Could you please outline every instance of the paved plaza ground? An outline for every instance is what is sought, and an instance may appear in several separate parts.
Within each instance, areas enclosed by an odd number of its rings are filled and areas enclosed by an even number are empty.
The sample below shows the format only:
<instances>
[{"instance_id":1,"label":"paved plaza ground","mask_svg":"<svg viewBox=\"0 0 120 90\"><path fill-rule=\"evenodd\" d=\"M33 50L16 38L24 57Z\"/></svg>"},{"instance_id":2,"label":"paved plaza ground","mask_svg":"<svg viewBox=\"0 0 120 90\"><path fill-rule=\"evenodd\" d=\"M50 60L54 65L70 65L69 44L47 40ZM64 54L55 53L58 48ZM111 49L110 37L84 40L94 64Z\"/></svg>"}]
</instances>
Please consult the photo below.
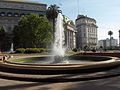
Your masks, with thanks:
<instances>
[{"instance_id":1,"label":"paved plaza ground","mask_svg":"<svg viewBox=\"0 0 120 90\"><path fill-rule=\"evenodd\" d=\"M120 76L118 77L116 77L104 79L95 80L87 81L72 82L58 83L51 83L35 82L28 82L18 81L8 80L0 79L0 90L120 90Z\"/></svg>"}]
</instances>

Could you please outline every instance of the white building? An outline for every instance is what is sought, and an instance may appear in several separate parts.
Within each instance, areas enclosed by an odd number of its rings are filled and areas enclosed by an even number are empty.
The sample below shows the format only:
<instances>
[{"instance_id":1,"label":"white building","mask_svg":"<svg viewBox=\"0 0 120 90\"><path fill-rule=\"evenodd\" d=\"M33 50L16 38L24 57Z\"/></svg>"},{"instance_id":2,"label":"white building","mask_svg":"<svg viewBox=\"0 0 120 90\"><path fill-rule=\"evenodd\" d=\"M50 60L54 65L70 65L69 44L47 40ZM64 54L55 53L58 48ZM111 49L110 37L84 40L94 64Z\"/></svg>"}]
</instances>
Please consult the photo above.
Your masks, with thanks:
<instances>
[{"instance_id":1,"label":"white building","mask_svg":"<svg viewBox=\"0 0 120 90\"><path fill-rule=\"evenodd\" d=\"M77 35L76 41L77 43L77 47L78 49L82 49L83 51L84 47L88 46L86 47L90 47L88 48L91 49L96 48L98 40L97 33L97 28L98 28L96 24L96 20L92 18L82 15L78 15L77 19L76 20Z\"/></svg>"},{"instance_id":2,"label":"white building","mask_svg":"<svg viewBox=\"0 0 120 90\"><path fill-rule=\"evenodd\" d=\"M118 45L118 40L113 38L112 36L111 39L111 40L108 38L104 40L99 40L98 44L100 48L101 45L104 49L106 49L110 48L110 40L111 42L111 47L117 47Z\"/></svg>"},{"instance_id":3,"label":"white building","mask_svg":"<svg viewBox=\"0 0 120 90\"><path fill-rule=\"evenodd\" d=\"M65 45L67 49L67 50L71 50L75 48L76 48L76 29L75 25L72 20L70 20L67 16L63 15L64 19L64 23L65 35Z\"/></svg>"}]
</instances>

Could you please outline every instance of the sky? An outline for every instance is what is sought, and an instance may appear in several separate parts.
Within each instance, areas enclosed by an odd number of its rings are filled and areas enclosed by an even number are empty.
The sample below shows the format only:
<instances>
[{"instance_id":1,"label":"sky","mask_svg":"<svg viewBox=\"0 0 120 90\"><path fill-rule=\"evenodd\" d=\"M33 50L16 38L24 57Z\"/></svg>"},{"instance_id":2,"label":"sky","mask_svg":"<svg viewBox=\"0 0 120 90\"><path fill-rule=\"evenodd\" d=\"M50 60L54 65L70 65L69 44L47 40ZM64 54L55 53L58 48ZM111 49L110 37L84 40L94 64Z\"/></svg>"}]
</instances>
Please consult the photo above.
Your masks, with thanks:
<instances>
[{"instance_id":1,"label":"sky","mask_svg":"<svg viewBox=\"0 0 120 90\"><path fill-rule=\"evenodd\" d=\"M117 39L119 38L119 34L118 32L120 29L120 0L25 0L28 1L33 1L47 4L48 6L52 4L57 4L60 8L62 10L63 14L67 16L74 21L75 21L75 18L76 20L78 14L83 15L88 15L86 16L91 17L93 18L97 21L98 29L98 39L101 40L99 39L104 39L109 38L108 31L113 31L113 36L116 40Z\"/></svg>"}]
</instances>

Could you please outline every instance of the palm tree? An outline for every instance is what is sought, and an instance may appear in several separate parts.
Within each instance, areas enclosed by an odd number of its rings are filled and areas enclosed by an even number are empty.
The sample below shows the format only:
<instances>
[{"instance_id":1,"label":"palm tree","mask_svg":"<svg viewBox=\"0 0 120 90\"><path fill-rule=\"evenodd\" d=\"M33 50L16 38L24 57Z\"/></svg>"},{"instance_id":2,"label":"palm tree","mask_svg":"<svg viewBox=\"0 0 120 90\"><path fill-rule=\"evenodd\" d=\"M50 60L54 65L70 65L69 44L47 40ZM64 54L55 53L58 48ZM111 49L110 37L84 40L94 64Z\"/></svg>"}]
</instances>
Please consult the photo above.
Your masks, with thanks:
<instances>
[{"instance_id":1,"label":"palm tree","mask_svg":"<svg viewBox=\"0 0 120 90\"><path fill-rule=\"evenodd\" d=\"M111 37L113 34L113 32L112 31L108 31L108 35L110 36L110 49L111 47Z\"/></svg>"},{"instance_id":2,"label":"palm tree","mask_svg":"<svg viewBox=\"0 0 120 90\"><path fill-rule=\"evenodd\" d=\"M53 29L53 40L54 42L54 38L55 26L55 20L57 17L59 12L60 12L62 11L58 9L60 8L55 4L54 5L50 5L50 7L48 7L46 14L47 18L51 21L52 21Z\"/></svg>"}]
</instances>

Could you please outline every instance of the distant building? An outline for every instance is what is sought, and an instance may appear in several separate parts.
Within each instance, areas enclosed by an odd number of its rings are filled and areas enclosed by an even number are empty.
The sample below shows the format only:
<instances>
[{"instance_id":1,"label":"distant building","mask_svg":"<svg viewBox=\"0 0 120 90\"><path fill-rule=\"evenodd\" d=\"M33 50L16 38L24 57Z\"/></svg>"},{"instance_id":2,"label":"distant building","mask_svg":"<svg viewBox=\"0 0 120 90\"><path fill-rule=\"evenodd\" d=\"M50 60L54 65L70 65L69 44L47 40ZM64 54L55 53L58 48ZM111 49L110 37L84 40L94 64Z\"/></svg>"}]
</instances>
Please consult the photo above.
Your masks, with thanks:
<instances>
[{"instance_id":1,"label":"distant building","mask_svg":"<svg viewBox=\"0 0 120 90\"><path fill-rule=\"evenodd\" d=\"M120 46L120 29L119 31L119 48Z\"/></svg>"},{"instance_id":2,"label":"distant building","mask_svg":"<svg viewBox=\"0 0 120 90\"><path fill-rule=\"evenodd\" d=\"M65 45L67 49L67 50L71 50L75 48L76 48L76 28L74 22L67 17L68 16L63 15L64 19L64 23L65 35Z\"/></svg>"},{"instance_id":3,"label":"distant building","mask_svg":"<svg viewBox=\"0 0 120 90\"><path fill-rule=\"evenodd\" d=\"M28 14L33 13L35 13L41 15L45 15L46 13L46 9L47 5L46 4L31 2L26 1L22 0L21 1L19 0L0 0L0 26L3 26L8 35L7 36L8 41L6 43L6 48L7 48L9 49L11 45L12 41L12 31L15 25L17 25L19 20L20 20L20 16L21 17Z\"/></svg>"},{"instance_id":4,"label":"distant building","mask_svg":"<svg viewBox=\"0 0 120 90\"><path fill-rule=\"evenodd\" d=\"M89 49L91 49L96 48L98 40L97 32L97 28L98 28L96 24L96 20L92 18L82 15L78 15L77 19L76 20L76 24L77 32L76 36L78 37L76 37L77 47L78 49L82 49L83 51L84 47L88 46L86 47L89 47Z\"/></svg>"},{"instance_id":5,"label":"distant building","mask_svg":"<svg viewBox=\"0 0 120 90\"><path fill-rule=\"evenodd\" d=\"M108 38L104 40L99 40L98 44L100 48L101 45L104 49L109 49L110 47L110 39ZM118 46L118 40L113 38L112 36L111 39L111 47L113 48Z\"/></svg>"}]
</instances>

